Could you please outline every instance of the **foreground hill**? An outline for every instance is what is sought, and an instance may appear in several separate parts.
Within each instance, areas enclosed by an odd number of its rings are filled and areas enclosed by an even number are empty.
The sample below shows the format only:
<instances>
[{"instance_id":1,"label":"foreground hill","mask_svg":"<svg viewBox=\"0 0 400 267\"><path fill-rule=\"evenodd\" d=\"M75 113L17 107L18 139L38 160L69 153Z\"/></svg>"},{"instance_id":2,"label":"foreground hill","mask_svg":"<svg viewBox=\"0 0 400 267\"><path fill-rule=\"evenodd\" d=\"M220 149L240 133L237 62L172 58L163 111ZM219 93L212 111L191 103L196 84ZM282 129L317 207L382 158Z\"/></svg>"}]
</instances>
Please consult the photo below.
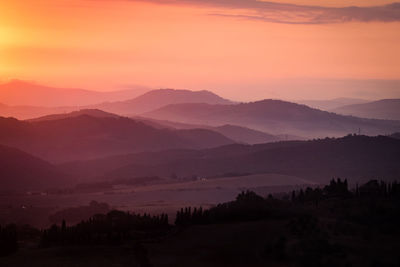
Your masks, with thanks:
<instances>
[{"instance_id":1,"label":"foreground hill","mask_svg":"<svg viewBox=\"0 0 400 267\"><path fill-rule=\"evenodd\" d=\"M145 151L155 151L164 149L183 148L199 149L235 143L219 133L203 129L195 130L178 130L156 129L145 124L128 118L108 116L98 116L102 111L82 112L80 113L72 113L69 117L64 115L57 119L44 119L37 121L21 121L11 118L0 118L0 143L18 148L32 154L53 162L94 158L118 154Z\"/></svg>"},{"instance_id":2,"label":"foreground hill","mask_svg":"<svg viewBox=\"0 0 400 267\"><path fill-rule=\"evenodd\" d=\"M232 104L232 102L221 97L209 91L195 91L185 90L163 89L155 90L146 93L133 99L125 101L104 103L99 105L94 106L94 107L105 111L122 115L130 115L139 114L163 107L170 104L191 103L223 104Z\"/></svg>"},{"instance_id":3,"label":"foreground hill","mask_svg":"<svg viewBox=\"0 0 400 267\"><path fill-rule=\"evenodd\" d=\"M370 118L392 120L400 120L400 99L385 99L381 100L367 103L350 105L343 106L332 110L333 112L341 114L357 116L357 117Z\"/></svg>"},{"instance_id":4,"label":"foreground hill","mask_svg":"<svg viewBox=\"0 0 400 267\"><path fill-rule=\"evenodd\" d=\"M183 179L192 179L192 177L216 177L236 174L275 173L296 176L318 183L323 183L333 177L347 177L351 182L364 181L371 178L392 179L398 179L400 172L400 140L388 137L347 136L342 138L305 141L293 141L254 145L242 145L238 144L203 150L175 150L152 153L142 153L119 156L90 161L68 163L60 167L78 177L99 177L96 179L104 179L127 178L138 176L146 176L177 177Z\"/></svg>"},{"instance_id":5,"label":"foreground hill","mask_svg":"<svg viewBox=\"0 0 400 267\"><path fill-rule=\"evenodd\" d=\"M367 135L388 134L400 130L400 122L396 121L389 121L365 119L347 116L339 115L311 108L306 106L288 102L276 100L264 100L256 102L232 105L187 104L170 105L145 114L143 116L156 119L165 120L169 120L186 123L204 124L214 126L229 124L239 125L273 134L288 134L309 137L342 136L350 133L354 133L361 129L362 133Z\"/></svg>"},{"instance_id":6,"label":"foreground hill","mask_svg":"<svg viewBox=\"0 0 400 267\"><path fill-rule=\"evenodd\" d=\"M1 145L0 146L0 191L2 192L10 190L13 191L28 190L41 189L53 186L61 186L67 184L66 176L60 172L57 168L49 163L42 160L17 149ZM69 180L69 182L73 182L73 180Z\"/></svg>"},{"instance_id":7,"label":"foreground hill","mask_svg":"<svg viewBox=\"0 0 400 267\"><path fill-rule=\"evenodd\" d=\"M138 87L128 90L109 92L100 92L81 89L67 88L56 88L18 80L14 80L0 85L0 102L7 105L51 107L66 106L80 106L91 105L107 101L116 101L128 99L136 96L148 89L142 87Z\"/></svg>"},{"instance_id":8,"label":"foreground hill","mask_svg":"<svg viewBox=\"0 0 400 267\"><path fill-rule=\"evenodd\" d=\"M393 134L388 137L390 137L398 139L400 139L400 132L396 132L398 133L393 133Z\"/></svg>"}]
</instances>

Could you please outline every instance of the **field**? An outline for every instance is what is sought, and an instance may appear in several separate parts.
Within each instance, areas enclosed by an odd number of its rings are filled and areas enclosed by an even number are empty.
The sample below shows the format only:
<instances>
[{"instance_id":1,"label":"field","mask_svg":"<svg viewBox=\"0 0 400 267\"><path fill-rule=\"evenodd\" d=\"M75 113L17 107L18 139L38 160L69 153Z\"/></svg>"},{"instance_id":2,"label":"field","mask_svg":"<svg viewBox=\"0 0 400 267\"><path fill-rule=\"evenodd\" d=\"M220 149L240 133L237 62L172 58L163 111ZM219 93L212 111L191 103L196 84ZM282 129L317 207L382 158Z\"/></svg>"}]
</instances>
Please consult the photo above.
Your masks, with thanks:
<instances>
[{"instance_id":1,"label":"field","mask_svg":"<svg viewBox=\"0 0 400 267\"><path fill-rule=\"evenodd\" d=\"M138 186L116 186L112 190L81 194L48 194L5 196L0 196L0 225L8 222L29 223L37 227L46 227L50 224L48 217L54 212L68 208L88 205L92 200L109 204L111 208L142 213L158 214L164 212L168 213L171 220L174 219L176 211L185 206L201 206L205 209L216 204L233 200L241 191L252 190L261 195L266 196L271 193L287 192L313 183L296 177L276 174L258 174L238 177L229 177L214 179L200 179L195 181Z\"/></svg>"}]
</instances>

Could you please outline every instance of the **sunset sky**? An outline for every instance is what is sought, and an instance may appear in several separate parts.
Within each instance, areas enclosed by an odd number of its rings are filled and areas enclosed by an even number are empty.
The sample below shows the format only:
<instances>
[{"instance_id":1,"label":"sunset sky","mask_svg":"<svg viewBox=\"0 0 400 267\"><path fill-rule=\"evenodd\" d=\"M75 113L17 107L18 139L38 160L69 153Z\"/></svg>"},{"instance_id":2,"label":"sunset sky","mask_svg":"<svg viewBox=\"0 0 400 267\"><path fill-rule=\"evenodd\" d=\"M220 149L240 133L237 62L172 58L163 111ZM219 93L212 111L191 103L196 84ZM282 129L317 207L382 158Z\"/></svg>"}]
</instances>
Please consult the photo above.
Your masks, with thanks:
<instances>
[{"instance_id":1,"label":"sunset sky","mask_svg":"<svg viewBox=\"0 0 400 267\"><path fill-rule=\"evenodd\" d=\"M207 89L236 100L251 100L259 98L282 98L286 99L309 98L357 97L370 99L400 96L400 3L384 0L297 1L289 0L271 2L251 0L148 0L139 1L119 0L0 0L0 81L16 78L59 87L76 87L97 90L113 90L127 88L131 85L142 85L154 88L167 88Z\"/></svg>"}]
</instances>

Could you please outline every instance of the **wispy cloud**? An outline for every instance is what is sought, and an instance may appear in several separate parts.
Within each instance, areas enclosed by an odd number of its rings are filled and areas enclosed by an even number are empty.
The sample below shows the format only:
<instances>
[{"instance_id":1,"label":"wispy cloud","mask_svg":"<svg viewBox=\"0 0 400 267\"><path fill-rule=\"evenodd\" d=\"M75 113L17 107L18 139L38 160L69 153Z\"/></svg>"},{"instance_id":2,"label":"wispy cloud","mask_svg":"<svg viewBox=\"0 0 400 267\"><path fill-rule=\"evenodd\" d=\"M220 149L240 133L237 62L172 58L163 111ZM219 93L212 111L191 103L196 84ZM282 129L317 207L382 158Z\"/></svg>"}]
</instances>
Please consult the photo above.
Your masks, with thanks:
<instances>
[{"instance_id":1,"label":"wispy cloud","mask_svg":"<svg viewBox=\"0 0 400 267\"><path fill-rule=\"evenodd\" d=\"M370 22L374 21L383 22L393 22L400 21L400 2L378 6L361 7L357 6L337 7L329 7L313 5L301 5L273 2L269 2L254 0L129 0L132 1L142 1L163 4L191 5L200 6L209 6L227 9L225 12L209 14L214 16L235 17L245 19L259 20L268 22L288 24L321 24L342 23L355 21L356 22Z\"/></svg>"}]
</instances>

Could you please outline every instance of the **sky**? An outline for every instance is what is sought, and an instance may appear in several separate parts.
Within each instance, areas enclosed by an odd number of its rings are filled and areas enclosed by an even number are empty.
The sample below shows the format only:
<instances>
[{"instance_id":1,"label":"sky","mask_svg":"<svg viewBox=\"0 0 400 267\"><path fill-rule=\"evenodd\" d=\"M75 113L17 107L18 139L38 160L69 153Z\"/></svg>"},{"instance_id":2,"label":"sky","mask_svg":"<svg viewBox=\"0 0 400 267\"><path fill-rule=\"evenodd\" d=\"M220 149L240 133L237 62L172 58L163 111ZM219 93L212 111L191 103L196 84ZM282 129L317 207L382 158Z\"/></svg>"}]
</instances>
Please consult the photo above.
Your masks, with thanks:
<instances>
[{"instance_id":1,"label":"sky","mask_svg":"<svg viewBox=\"0 0 400 267\"><path fill-rule=\"evenodd\" d=\"M153 88L172 88L213 91L227 98L244 101L265 98L298 99L322 99L340 97L353 97L369 99L400 97L400 3L384 0L340 0L336 1L294 0L259 1L255 0L49 0L25 1L21 0L0 0L0 80L21 79L52 86L83 88L101 91L123 89L135 85L141 85Z\"/></svg>"}]
</instances>

